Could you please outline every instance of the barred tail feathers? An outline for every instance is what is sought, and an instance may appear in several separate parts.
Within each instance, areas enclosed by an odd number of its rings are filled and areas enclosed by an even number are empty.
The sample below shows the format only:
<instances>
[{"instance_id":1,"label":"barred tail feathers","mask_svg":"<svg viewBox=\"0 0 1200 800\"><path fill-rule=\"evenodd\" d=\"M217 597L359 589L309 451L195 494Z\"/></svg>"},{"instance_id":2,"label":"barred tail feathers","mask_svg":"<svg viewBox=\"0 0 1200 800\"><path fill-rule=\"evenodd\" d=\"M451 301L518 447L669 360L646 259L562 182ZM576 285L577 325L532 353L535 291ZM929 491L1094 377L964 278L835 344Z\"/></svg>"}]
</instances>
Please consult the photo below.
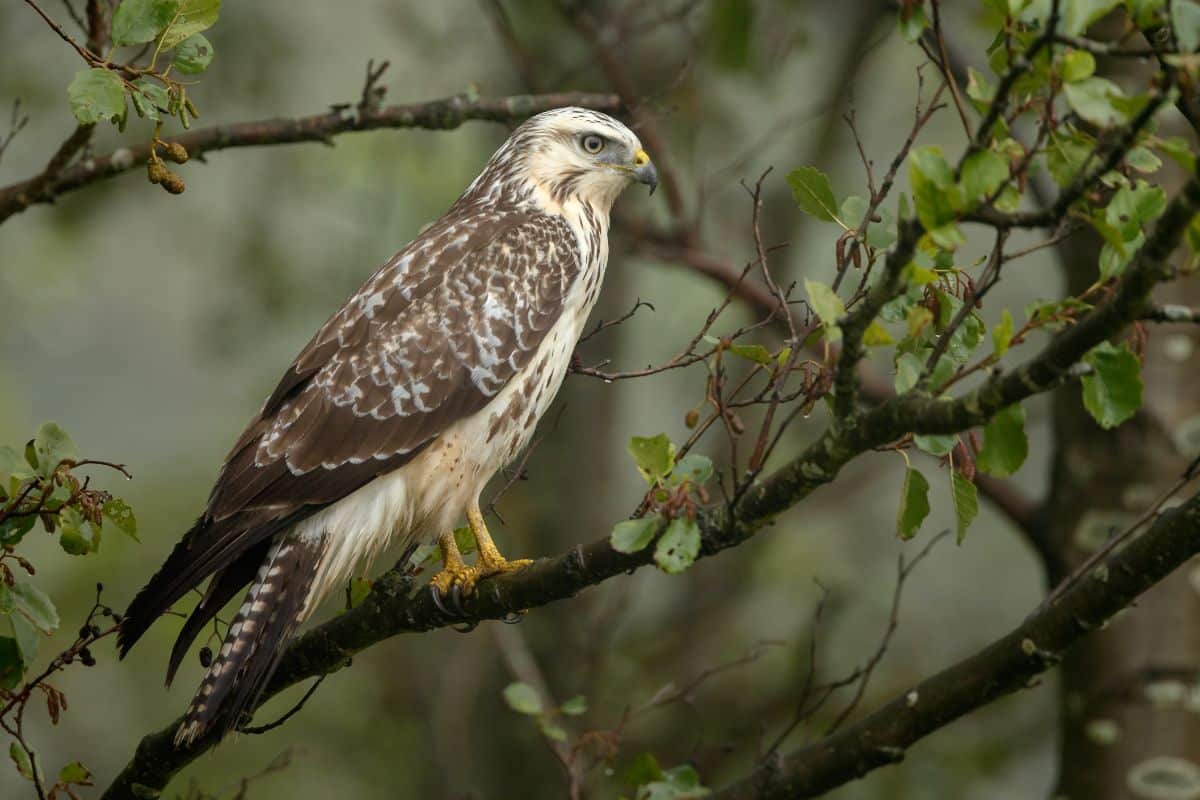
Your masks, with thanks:
<instances>
[{"instance_id":1,"label":"barred tail feathers","mask_svg":"<svg viewBox=\"0 0 1200 800\"><path fill-rule=\"evenodd\" d=\"M311 610L310 596L318 566L327 547L326 536L298 536L293 533L282 536L271 546L230 626L221 648L192 701L175 738L176 746L184 746L215 729L222 736L238 724L243 714L252 709L277 666L284 645Z\"/></svg>"}]
</instances>

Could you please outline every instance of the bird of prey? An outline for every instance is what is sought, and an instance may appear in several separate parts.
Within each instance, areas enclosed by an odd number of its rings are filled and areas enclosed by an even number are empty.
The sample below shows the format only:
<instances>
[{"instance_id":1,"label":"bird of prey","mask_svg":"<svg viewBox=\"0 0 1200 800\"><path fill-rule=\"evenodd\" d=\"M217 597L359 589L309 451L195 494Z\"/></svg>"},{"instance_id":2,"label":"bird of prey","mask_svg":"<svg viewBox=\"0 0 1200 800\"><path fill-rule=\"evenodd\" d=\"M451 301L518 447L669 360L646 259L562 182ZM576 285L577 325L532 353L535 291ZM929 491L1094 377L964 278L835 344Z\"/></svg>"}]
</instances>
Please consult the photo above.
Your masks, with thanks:
<instances>
[{"instance_id":1,"label":"bird of prey","mask_svg":"<svg viewBox=\"0 0 1200 800\"><path fill-rule=\"evenodd\" d=\"M122 657L168 607L209 578L202 599L183 625L168 663L168 684L197 633L247 584L246 595L175 737L180 746L206 734L223 735L253 706L278 663L284 645L326 594L391 542L438 541L444 566L431 580L433 593L470 592L478 580L531 563L504 559L491 539L479 508L479 495L491 477L522 450L559 389L605 274L610 206L633 181L656 187L657 171L632 130L610 116L581 108L560 108L534 116L516 129L447 212L375 272L315 334L231 449L211 491L206 510L128 607L118 639ZM475 564L465 564L451 532L464 515L479 547Z\"/></svg>"}]
</instances>

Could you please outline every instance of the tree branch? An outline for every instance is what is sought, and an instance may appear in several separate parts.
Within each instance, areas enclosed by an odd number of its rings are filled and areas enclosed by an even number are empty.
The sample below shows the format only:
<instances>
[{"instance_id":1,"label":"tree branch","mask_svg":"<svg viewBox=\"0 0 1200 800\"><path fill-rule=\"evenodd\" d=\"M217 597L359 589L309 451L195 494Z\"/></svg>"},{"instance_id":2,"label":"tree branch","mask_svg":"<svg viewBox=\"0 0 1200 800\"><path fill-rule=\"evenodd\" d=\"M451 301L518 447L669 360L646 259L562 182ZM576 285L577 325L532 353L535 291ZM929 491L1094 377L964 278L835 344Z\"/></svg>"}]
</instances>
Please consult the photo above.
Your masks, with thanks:
<instances>
[{"instance_id":1,"label":"tree branch","mask_svg":"<svg viewBox=\"0 0 1200 800\"><path fill-rule=\"evenodd\" d=\"M851 727L760 767L752 776L714 795L715 800L771 800L815 797L883 766L901 761L910 746L932 732L994 700L1031 685L1036 676L1056 665L1067 648L1100 626L1200 551L1200 493L1182 505L1162 514L1147 531L1063 594L1057 603L1035 613L1001 639L911 689Z\"/></svg>"},{"instance_id":2,"label":"tree branch","mask_svg":"<svg viewBox=\"0 0 1200 800\"><path fill-rule=\"evenodd\" d=\"M388 106L377 109L352 109L345 105L334 106L326 113L298 118L258 120L199 129L168 140L183 145L192 158L211 152L230 148L312 142L332 144L334 136L349 132L395 128L453 129L470 120L514 122L552 108L573 105L616 112L622 104L616 95L568 92L563 93L486 98L458 95L422 103ZM32 205L51 202L59 196L144 165L149 155L149 143L121 148L111 153L93 158L46 177L46 172L32 179L0 188L0 223Z\"/></svg>"}]
</instances>

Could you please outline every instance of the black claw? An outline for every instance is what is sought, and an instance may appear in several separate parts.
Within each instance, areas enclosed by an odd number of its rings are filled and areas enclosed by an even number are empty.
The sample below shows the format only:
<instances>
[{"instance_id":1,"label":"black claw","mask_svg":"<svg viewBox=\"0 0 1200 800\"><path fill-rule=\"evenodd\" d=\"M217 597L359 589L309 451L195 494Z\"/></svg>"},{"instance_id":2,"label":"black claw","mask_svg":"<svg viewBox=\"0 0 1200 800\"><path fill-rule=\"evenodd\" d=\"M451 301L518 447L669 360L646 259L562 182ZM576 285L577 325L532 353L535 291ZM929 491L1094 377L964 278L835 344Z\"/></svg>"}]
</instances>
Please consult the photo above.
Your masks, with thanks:
<instances>
[{"instance_id":1,"label":"black claw","mask_svg":"<svg viewBox=\"0 0 1200 800\"><path fill-rule=\"evenodd\" d=\"M451 606L458 617L463 617L467 616L463 606L462 585L456 582L451 588L450 597Z\"/></svg>"},{"instance_id":2,"label":"black claw","mask_svg":"<svg viewBox=\"0 0 1200 800\"><path fill-rule=\"evenodd\" d=\"M443 602L441 594L435 584L429 584L429 587L431 598L435 606L441 613L447 617L451 617L452 615Z\"/></svg>"}]
</instances>

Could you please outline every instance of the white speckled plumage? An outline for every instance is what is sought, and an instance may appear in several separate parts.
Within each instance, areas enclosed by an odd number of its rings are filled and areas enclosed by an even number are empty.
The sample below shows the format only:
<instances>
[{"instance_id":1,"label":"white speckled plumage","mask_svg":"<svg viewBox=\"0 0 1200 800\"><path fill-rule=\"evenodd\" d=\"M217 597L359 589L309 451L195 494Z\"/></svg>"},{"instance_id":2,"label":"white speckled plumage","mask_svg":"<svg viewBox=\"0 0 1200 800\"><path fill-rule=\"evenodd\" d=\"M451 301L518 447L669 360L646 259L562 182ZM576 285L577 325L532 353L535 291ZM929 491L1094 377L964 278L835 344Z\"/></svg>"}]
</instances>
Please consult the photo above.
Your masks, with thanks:
<instances>
[{"instance_id":1,"label":"white speckled plumage","mask_svg":"<svg viewBox=\"0 0 1200 800\"><path fill-rule=\"evenodd\" d=\"M609 116L581 109L559 109L532 118L516 130L447 213L379 269L314 336L230 452L203 515L131 606L120 644L125 653L155 617L192 587L212 575L204 599L188 620L172 655L168 680L200 627L247 582L251 587L178 735L186 742L214 726L226 731L249 708L274 668L281 645L322 599L393 542L428 541L456 525L495 473L522 451L557 393L602 281L608 256L608 224L611 205L628 183L654 174L634 133ZM601 137L605 147L591 151L592 137Z\"/></svg>"}]
</instances>

